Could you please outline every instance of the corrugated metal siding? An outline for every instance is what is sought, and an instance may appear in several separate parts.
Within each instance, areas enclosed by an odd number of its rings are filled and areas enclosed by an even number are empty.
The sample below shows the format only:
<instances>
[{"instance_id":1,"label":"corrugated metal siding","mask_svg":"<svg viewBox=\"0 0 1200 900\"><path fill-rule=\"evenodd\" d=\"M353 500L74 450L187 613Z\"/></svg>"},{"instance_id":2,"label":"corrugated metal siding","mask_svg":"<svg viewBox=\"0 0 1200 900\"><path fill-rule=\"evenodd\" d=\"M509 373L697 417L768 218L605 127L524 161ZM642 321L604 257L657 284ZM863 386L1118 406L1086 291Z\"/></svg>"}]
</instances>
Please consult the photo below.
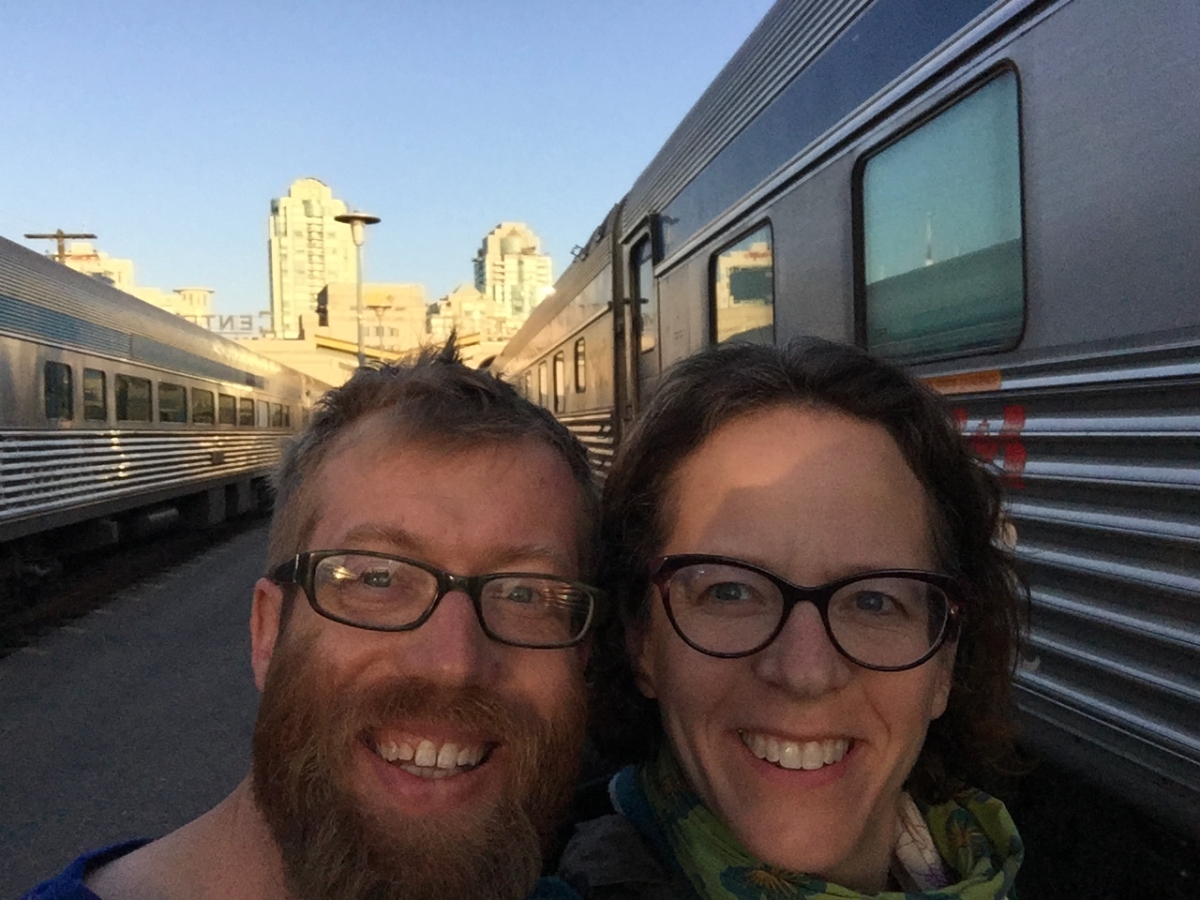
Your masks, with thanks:
<instances>
[{"instance_id":1,"label":"corrugated metal siding","mask_svg":"<svg viewBox=\"0 0 1200 900\"><path fill-rule=\"evenodd\" d=\"M597 412L559 417L561 422L577 437L587 450L590 461L595 471L602 474L606 473L611 466L615 448L614 412L610 409Z\"/></svg>"},{"instance_id":2,"label":"corrugated metal siding","mask_svg":"<svg viewBox=\"0 0 1200 900\"><path fill-rule=\"evenodd\" d=\"M247 377L273 377L287 371L279 363L260 356L240 345L69 268L0 237L0 303L10 306L9 297L39 309L61 330L63 320L77 320L79 328L95 327L87 331L88 336L125 335L126 356L130 351L130 338L146 339L150 346L174 348L174 352L208 360L214 365L223 365L238 373L237 382L246 383ZM35 336L41 332L22 330L23 334Z\"/></svg>"},{"instance_id":3,"label":"corrugated metal siding","mask_svg":"<svg viewBox=\"0 0 1200 900\"><path fill-rule=\"evenodd\" d=\"M694 106L632 188L620 223L623 234L650 213L662 210L674 196L822 50L872 0L778 0Z\"/></svg>"},{"instance_id":4,"label":"corrugated metal siding","mask_svg":"<svg viewBox=\"0 0 1200 900\"><path fill-rule=\"evenodd\" d=\"M149 493L159 488L172 488L229 476L266 473L278 460L285 435L268 433L161 433L106 430L102 431L24 432L0 433L0 526L54 512Z\"/></svg>"},{"instance_id":5,"label":"corrugated metal siding","mask_svg":"<svg viewBox=\"0 0 1200 900\"><path fill-rule=\"evenodd\" d=\"M1000 392L952 398L952 406L978 453L1000 465L1009 486L1009 511L1017 532L1016 551L1030 579L1032 594L1032 663L1018 674L1018 689L1023 709L1045 733L1057 733L1059 742L1076 736L1108 751L1127 768L1135 764L1163 789L1178 818L1200 823L1200 345L1005 370Z\"/></svg>"}]
</instances>

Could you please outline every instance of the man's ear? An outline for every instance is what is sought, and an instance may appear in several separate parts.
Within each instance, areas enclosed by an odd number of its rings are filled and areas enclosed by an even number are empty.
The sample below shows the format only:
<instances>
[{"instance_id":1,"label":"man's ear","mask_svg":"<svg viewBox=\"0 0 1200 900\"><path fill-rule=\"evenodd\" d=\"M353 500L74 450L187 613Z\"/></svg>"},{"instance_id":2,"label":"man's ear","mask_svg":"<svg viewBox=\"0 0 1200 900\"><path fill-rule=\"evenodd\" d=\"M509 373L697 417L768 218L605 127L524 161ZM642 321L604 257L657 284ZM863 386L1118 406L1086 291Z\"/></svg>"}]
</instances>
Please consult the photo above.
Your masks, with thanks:
<instances>
[{"instance_id":1,"label":"man's ear","mask_svg":"<svg viewBox=\"0 0 1200 900\"><path fill-rule=\"evenodd\" d=\"M255 585L250 621L250 632L252 648L251 661L257 687L261 693L265 684L266 676L279 634L283 597L283 591L279 585L267 578L260 578Z\"/></svg>"}]
</instances>

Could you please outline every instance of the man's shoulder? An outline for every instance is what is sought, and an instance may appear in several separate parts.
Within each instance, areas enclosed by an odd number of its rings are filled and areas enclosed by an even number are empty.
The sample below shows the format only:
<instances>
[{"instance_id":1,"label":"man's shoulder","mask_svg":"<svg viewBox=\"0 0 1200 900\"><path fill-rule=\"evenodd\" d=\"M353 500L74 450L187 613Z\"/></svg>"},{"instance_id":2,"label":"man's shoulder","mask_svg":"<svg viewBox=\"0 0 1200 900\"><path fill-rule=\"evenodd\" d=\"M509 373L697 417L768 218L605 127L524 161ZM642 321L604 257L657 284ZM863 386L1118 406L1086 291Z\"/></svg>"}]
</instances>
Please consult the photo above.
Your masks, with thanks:
<instances>
[{"instance_id":1,"label":"man's shoulder","mask_svg":"<svg viewBox=\"0 0 1200 900\"><path fill-rule=\"evenodd\" d=\"M119 843L81 855L56 876L39 884L22 896L21 900L102 900L84 884L84 880L89 873L97 868L132 852L148 843L148 838Z\"/></svg>"}]
</instances>

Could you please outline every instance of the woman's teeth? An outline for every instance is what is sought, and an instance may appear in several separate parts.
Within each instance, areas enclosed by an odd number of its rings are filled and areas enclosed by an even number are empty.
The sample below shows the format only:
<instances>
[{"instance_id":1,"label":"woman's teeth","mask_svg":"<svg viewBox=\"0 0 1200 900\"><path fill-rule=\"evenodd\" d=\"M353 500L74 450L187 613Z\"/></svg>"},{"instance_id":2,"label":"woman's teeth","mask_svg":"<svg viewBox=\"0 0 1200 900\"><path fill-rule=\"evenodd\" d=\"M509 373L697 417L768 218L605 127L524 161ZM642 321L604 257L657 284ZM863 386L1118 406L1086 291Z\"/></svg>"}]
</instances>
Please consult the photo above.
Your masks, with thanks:
<instances>
[{"instance_id":1,"label":"woman's teeth","mask_svg":"<svg viewBox=\"0 0 1200 900\"><path fill-rule=\"evenodd\" d=\"M786 769L799 770L815 770L837 762L844 758L850 745L849 739L837 739L807 742L795 742L743 731L739 733L740 738L756 757Z\"/></svg>"},{"instance_id":2,"label":"woman's teeth","mask_svg":"<svg viewBox=\"0 0 1200 900\"><path fill-rule=\"evenodd\" d=\"M464 745L448 742L439 745L430 740L426 739L415 742L403 741L399 743L389 741L376 744L375 751L384 760L396 764L405 771L423 778L443 778L477 766L486 754L486 748L483 744Z\"/></svg>"}]
</instances>

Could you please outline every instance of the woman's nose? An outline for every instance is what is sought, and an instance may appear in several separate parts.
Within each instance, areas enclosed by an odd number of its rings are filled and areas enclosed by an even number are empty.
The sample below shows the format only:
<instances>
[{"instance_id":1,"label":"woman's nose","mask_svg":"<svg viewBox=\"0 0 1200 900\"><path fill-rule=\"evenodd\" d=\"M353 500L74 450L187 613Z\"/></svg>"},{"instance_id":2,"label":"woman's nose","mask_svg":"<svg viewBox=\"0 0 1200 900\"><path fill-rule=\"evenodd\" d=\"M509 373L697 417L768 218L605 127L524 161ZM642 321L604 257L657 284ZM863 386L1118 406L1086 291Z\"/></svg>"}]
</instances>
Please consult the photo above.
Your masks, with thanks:
<instances>
[{"instance_id":1,"label":"woman's nose","mask_svg":"<svg viewBox=\"0 0 1200 900\"><path fill-rule=\"evenodd\" d=\"M842 687L853 677L854 664L839 653L826 632L820 613L812 603L802 602L794 607L782 630L772 643L752 657L755 672L758 677L798 698L813 698Z\"/></svg>"}]
</instances>

